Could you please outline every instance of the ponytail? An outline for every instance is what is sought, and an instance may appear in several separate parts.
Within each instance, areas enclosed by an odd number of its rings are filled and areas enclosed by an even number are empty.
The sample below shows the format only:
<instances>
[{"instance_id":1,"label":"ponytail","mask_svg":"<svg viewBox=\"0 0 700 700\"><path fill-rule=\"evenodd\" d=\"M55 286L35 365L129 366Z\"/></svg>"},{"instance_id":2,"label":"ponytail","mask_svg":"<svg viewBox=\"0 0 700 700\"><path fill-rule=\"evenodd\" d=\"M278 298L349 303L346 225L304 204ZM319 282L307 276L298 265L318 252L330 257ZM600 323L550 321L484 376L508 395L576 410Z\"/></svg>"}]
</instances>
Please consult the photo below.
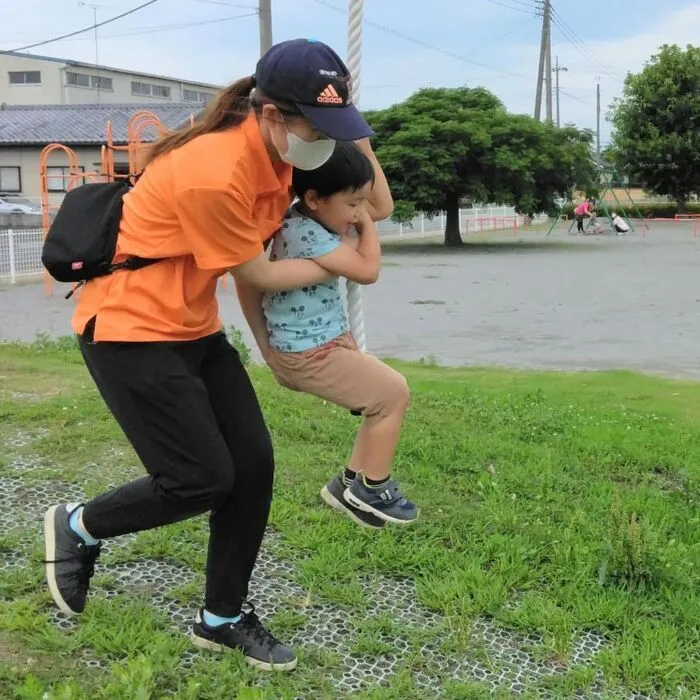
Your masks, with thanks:
<instances>
[{"instance_id":1,"label":"ponytail","mask_svg":"<svg viewBox=\"0 0 700 700\"><path fill-rule=\"evenodd\" d=\"M146 155L146 165L160 156L180 147L197 137L209 133L223 130L241 124L247 116L251 108L250 95L255 86L255 78L251 75L236 82L219 92L215 98L206 108L202 115L197 119L193 125L182 128L168 134L154 143Z\"/></svg>"}]
</instances>

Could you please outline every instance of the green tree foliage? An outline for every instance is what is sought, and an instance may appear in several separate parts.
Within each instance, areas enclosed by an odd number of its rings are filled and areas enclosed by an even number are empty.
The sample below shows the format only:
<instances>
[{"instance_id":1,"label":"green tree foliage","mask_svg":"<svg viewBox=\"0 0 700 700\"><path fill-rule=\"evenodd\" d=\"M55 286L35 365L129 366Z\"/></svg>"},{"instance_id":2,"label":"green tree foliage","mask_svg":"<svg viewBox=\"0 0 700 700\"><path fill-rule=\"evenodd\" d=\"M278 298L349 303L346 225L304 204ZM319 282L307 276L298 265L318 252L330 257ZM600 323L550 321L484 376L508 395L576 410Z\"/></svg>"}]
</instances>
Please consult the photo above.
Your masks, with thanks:
<instances>
[{"instance_id":1,"label":"green tree foliage","mask_svg":"<svg viewBox=\"0 0 700 700\"><path fill-rule=\"evenodd\" d=\"M610 116L614 127L612 156L616 165L647 190L660 195L671 195L677 200L679 212L685 211L688 196L700 189L700 47L688 46L685 50L675 45L664 45L658 54L653 56L640 73L627 75L622 98L613 105Z\"/></svg>"},{"instance_id":2,"label":"green tree foliage","mask_svg":"<svg viewBox=\"0 0 700 700\"><path fill-rule=\"evenodd\" d=\"M402 211L407 202L430 215L446 211L445 245L458 245L462 242L459 229L459 204L464 200L510 204L523 214L557 211L556 198L569 196L574 187L585 187L593 181L594 171L589 155L592 134L569 127L561 129L539 123L527 116L509 114L497 98L483 88L423 89L401 104L365 115L377 134L377 154L389 179L396 200Z\"/></svg>"}]
</instances>

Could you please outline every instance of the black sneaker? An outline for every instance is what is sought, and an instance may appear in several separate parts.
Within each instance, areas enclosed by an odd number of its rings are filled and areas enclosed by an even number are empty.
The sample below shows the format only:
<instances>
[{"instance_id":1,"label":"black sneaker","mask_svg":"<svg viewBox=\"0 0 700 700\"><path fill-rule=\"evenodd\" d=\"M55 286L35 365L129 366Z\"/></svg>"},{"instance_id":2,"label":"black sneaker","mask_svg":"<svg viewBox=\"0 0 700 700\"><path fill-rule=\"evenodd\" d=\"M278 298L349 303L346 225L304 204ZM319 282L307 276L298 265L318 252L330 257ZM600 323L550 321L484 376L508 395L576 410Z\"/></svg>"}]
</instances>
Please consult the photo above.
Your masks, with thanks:
<instances>
[{"instance_id":1,"label":"black sneaker","mask_svg":"<svg viewBox=\"0 0 700 700\"><path fill-rule=\"evenodd\" d=\"M256 668L267 671L291 671L297 666L297 659L293 651L277 640L263 625L253 610L243 613L241 620L235 623L211 627L204 622L201 609L197 614L192 631L192 642L199 648L217 651L242 650L247 663Z\"/></svg>"},{"instance_id":2,"label":"black sneaker","mask_svg":"<svg viewBox=\"0 0 700 700\"><path fill-rule=\"evenodd\" d=\"M353 506L366 513L370 513L388 522L396 524L410 524L415 522L418 517L418 508L402 494L396 482L392 479L377 487L373 487L366 484L362 475L359 474L346 490L344 494L345 499Z\"/></svg>"},{"instance_id":3,"label":"black sneaker","mask_svg":"<svg viewBox=\"0 0 700 700\"><path fill-rule=\"evenodd\" d=\"M82 504L61 504L49 508L44 517L45 555L46 577L50 591L55 602L61 611L68 615L72 615L83 612L95 562L100 553L101 545L88 546L71 528L69 522L70 514Z\"/></svg>"},{"instance_id":4,"label":"black sneaker","mask_svg":"<svg viewBox=\"0 0 700 700\"><path fill-rule=\"evenodd\" d=\"M350 504L346 499L344 494L347 487L341 475L336 475L321 491L321 497L323 501L333 508L345 514L356 523L361 526L374 529L382 529L385 525L385 521L371 513L364 512Z\"/></svg>"}]
</instances>

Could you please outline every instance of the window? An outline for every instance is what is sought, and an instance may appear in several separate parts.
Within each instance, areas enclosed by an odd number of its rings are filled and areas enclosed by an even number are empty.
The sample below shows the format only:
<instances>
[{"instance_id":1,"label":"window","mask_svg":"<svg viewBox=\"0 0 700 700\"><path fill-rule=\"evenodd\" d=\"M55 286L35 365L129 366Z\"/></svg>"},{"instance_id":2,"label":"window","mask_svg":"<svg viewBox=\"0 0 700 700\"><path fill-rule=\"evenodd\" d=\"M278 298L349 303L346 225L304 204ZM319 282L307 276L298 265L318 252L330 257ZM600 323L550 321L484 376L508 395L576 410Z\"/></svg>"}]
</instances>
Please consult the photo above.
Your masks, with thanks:
<instances>
[{"instance_id":1,"label":"window","mask_svg":"<svg viewBox=\"0 0 700 700\"><path fill-rule=\"evenodd\" d=\"M150 84L143 83L132 81L131 86L131 90L132 94L139 95L151 95L151 88Z\"/></svg>"},{"instance_id":2,"label":"window","mask_svg":"<svg viewBox=\"0 0 700 700\"><path fill-rule=\"evenodd\" d=\"M14 85L25 84L41 84L41 75L40 71L9 71L9 83Z\"/></svg>"},{"instance_id":3,"label":"window","mask_svg":"<svg viewBox=\"0 0 700 700\"><path fill-rule=\"evenodd\" d=\"M197 103L206 104L210 101L213 95L211 93L185 89L183 91L183 100L186 102L193 102Z\"/></svg>"},{"instance_id":4,"label":"window","mask_svg":"<svg viewBox=\"0 0 700 700\"><path fill-rule=\"evenodd\" d=\"M47 169L47 192L66 192L71 178L71 169L67 166L49 166ZM80 173L85 171L83 166L79 166ZM76 184L83 184L83 181L81 177Z\"/></svg>"},{"instance_id":5,"label":"window","mask_svg":"<svg viewBox=\"0 0 700 700\"><path fill-rule=\"evenodd\" d=\"M17 193L21 192L21 183L20 168L16 166L0 166L0 192L9 193Z\"/></svg>"},{"instance_id":6,"label":"window","mask_svg":"<svg viewBox=\"0 0 700 700\"><path fill-rule=\"evenodd\" d=\"M113 82L111 78L67 71L66 74L66 85L73 86L97 89L111 91L113 90Z\"/></svg>"},{"instance_id":7,"label":"window","mask_svg":"<svg viewBox=\"0 0 700 700\"><path fill-rule=\"evenodd\" d=\"M171 91L170 87L134 81L131 82L131 94L166 98L170 99Z\"/></svg>"},{"instance_id":8,"label":"window","mask_svg":"<svg viewBox=\"0 0 700 700\"><path fill-rule=\"evenodd\" d=\"M91 78L91 87L103 90L109 91L113 91L113 82L112 78L97 76L92 75Z\"/></svg>"},{"instance_id":9,"label":"window","mask_svg":"<svg viewBox=\"0 0 700 700\"><path fill-rule=\"evenodd\" d=\"M86 74L71 72L66 72L66 81L67 85L77 86L82 87L90 87L90 76Z\"/></svg>"}]
</instances>

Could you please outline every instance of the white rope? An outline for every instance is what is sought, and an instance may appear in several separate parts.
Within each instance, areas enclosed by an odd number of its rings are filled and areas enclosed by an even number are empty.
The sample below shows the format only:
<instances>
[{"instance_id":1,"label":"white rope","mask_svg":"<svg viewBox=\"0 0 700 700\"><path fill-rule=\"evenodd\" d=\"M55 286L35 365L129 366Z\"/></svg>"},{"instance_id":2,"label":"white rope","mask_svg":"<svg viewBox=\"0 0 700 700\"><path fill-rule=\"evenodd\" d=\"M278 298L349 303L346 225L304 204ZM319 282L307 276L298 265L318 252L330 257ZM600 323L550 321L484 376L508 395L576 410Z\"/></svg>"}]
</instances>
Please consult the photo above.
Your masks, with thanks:
<instances>
[{"instance_id":1,"label":"white rope","mask_svg":"<svg viewBox=\"0 0 700 700\"><path fill-rule=\"evenodd\" d=\"M356 106L359 101L361 77L361 61L362 21L364 0L349 0L348 39L348 67L352 80L352 98ZM366 340L361 290L360 285L347 280L347 299L350 327L357 346L362 352L366 351Z\"/></svg>"}]
</instances>

